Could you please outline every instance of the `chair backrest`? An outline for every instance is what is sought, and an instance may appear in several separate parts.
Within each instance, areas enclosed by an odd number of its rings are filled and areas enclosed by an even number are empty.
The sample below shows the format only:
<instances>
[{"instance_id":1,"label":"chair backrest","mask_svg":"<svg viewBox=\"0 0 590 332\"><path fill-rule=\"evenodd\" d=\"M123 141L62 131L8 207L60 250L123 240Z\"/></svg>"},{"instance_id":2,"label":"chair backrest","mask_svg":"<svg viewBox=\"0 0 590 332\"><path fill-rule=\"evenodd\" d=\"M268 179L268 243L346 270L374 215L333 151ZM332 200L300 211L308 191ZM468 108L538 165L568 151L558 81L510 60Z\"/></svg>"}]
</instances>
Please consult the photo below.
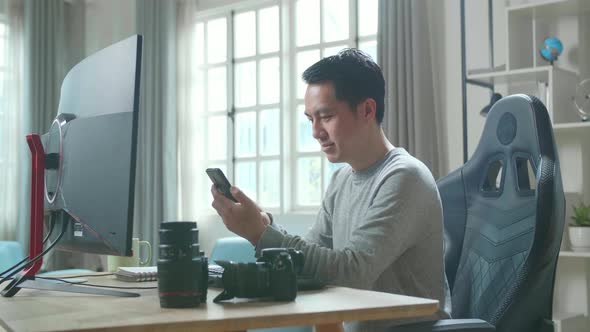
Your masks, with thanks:
<instances>
[{"instance_id":1,"label":"chair backrest","mask_svg":"<svg viewBox=\"0 0 590 332\"><path fill-rule=\"evenodd\" d=\"M480 140L472 157L460 168L438 181L444 213L446 274L451 288L452 300L452 317L457 318L481 318L496 326L497 331L539 331L551 326L554 278L564 224L564 208L565 202L558 159L551 122L545 107L538 99L524 95L513 95L505 98L496 103L488 114Z\"/></svg>"},{"instance_id":2,"label":"chair backrest","mask_svg":"<svg viewBox=\"0 0 590 332\"><path fill-rule=\"evenodd\" d=\"M211 252L209 260L212 264L216 260L224 260L238 262L252 262L256 261L254 246L249 242L243 238L239 237L226 237L217 239Z\"/></svg>"},{"instance_id":3,"label":"chair backrest","mask_svg":"<svg viewBox=\"0 0 590 332\"><path fill-rule=\"evenodd\" d=\"M18 262L24 258L23 249L22 245L18 242L14 241L0 241L0 273L4 271Z\"/></svg>"}]
</instances>

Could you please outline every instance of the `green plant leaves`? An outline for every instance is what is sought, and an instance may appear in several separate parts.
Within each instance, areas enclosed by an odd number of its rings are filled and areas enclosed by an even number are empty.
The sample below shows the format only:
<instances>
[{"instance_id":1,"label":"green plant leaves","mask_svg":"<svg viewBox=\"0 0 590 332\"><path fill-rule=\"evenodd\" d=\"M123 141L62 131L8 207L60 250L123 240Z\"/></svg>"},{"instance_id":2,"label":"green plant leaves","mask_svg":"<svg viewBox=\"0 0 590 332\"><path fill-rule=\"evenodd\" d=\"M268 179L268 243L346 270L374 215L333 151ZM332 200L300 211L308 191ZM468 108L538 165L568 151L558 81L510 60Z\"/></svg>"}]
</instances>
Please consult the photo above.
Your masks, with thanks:
<instances>
[{"instance_id":1,"label":"green plant leaves","mask_svg":"<svg viewBox=\"0 0 590 332\"><path fill-rule=\"evenodd\" d=\"M582 202L580 202L578 206L573 206L574 216L570 217L573 221L574 222L569 225L575 226L588 227L590 227L590 205L586 205Z\"/></svg>"}]
</instances>

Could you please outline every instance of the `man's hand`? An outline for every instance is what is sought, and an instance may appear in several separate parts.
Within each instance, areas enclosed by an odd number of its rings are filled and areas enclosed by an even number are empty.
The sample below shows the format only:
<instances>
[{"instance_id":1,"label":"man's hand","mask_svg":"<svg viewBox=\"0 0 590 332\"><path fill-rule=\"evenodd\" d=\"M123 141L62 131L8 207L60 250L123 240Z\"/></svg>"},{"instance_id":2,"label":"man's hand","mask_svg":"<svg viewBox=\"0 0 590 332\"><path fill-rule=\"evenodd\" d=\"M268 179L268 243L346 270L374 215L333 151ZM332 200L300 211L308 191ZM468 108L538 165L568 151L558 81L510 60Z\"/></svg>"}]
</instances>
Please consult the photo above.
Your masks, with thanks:
<instances>
[{"instance_id":1,"label":"man's hand","mask_svg":"<svg viewBox=\"0 0 590 332\"><path fill-rule=\"evenodd\" d=\"M231 192L238 202L238 204L228 199L216 189L213 184L211 191L213 198L212 206L222 218L227 229L244 238L256 246L267 225L271 224L267 214L262 211L259 206L236 187L232 186Z\"/></svg>"}]
</instances>

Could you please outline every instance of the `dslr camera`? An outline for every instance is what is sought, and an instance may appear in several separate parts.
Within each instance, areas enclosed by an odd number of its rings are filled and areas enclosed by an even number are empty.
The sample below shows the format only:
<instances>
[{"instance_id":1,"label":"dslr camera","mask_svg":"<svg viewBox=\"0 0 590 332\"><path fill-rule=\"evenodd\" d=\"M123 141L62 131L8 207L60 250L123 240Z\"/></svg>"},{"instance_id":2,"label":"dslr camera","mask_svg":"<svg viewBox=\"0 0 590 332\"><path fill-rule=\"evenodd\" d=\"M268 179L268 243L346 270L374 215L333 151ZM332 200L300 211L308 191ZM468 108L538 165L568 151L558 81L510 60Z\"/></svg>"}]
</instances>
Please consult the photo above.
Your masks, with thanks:
<instances>
[{"instance_id":1,"label":"dslr camera","mask_svg":"<svg viewBox=\"0 0 590 332\"><path fill-rule=\"evenodd\" d=\"M216 303L224 300L228 300L235 297L240 298L256 298L271 297L277 301L292 301L296 298L297 290L297 274L300 273L303 266L304 256L301 251L290 248L268 248L262 250L261 256L256 262L242 263L227 261L217 261L215 262L224 268L222 276L222 285L224 289L214 300Z\"/></svg>"}]
</instances>

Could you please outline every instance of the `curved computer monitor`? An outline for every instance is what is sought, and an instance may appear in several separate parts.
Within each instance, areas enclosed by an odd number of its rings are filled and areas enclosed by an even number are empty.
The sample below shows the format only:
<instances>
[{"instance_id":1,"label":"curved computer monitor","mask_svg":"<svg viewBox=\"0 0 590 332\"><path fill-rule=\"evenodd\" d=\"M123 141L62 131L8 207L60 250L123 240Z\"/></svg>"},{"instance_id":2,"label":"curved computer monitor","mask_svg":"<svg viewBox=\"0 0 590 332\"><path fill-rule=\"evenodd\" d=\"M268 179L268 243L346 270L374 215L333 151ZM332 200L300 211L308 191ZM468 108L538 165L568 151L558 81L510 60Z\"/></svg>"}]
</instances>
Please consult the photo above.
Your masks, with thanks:
<instances>
[{"instance_id":1,"label":"curved computer monitor","mask_svg":"<svg viewBox=\"0 0 590 332\"><path fill-rule=\"evenodd\" d=\"M136 35L105 48L84 59L69 71L62 83L58 114L48 133L42 136L42 140L46 156L45 189L45 210L56 214L58 222L68 222L67 231L57 246L63 249L90 253L131 256L137 141L142 43L142 36Z\"/></svg>"}]
</instances>

